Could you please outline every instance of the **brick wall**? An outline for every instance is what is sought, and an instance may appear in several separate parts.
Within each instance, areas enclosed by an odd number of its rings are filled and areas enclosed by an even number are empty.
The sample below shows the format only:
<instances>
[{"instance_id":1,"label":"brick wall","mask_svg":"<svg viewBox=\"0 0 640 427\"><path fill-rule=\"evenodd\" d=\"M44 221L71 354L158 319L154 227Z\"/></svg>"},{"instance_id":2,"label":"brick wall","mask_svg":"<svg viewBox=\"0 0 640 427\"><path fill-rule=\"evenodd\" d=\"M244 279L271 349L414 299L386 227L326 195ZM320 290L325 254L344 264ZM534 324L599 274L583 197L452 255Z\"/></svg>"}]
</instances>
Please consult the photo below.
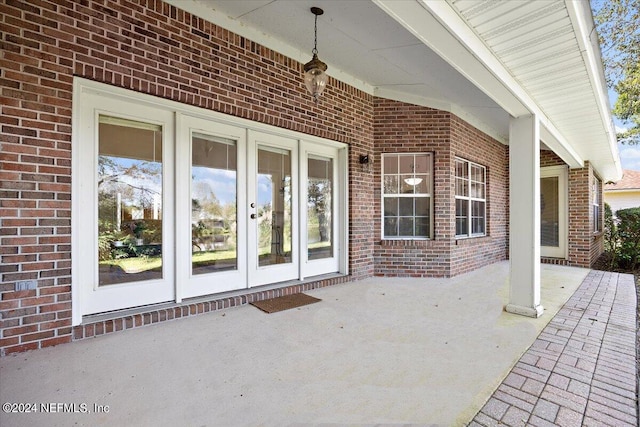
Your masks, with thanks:
<instances>
[{"instance_id":1,"label":"brick wall","mask_svg":"<svg viewBox=\"0 0 640 427\"><path fill-rule=\"evenodd\" d=\"M375 98L374 133L376 160L375 169L375 251L374 274L385 276L436 277L450 277L507 258L508 248L508 159L506 147L450 113L395 101ZM382 240L381 223L381 154L396 152L432 152L434 157L434 228L432 240ZM454 163L455 155L487 166L488 212L487 237L455 240L455 199L453 179L455 174Z\"/></svg>"},{"instance_id":2,"label":"brick wall","mask_svg":"<svg viewBox=\"0 0 640 427\"><path fill-rule=\"evenodd\" d=\"M452 188L450 138L450 113L428 108L380 98L374 98L374 131L375 149L374 180L375 185L374 216L374 248L375 254L374 275L420 277L449 277L451 261L450 256L451 236L454 231L450 213ZM433 223L434 231L433 240L382 240L381 173L381 158L383 153L401 153L404 152L433 152L434 180L434 218Z\"/></svg>"},{"instance_id":3,"label":"brick wall","mask_svg":"<svg viewBox=\"0 0 640 427\"><path fill-rule=\"evenodd\" d=\"M53 345L71 340L71 242L70 229L72 80L74 75L204 108L350 144L350 270L354 278L372 275L372 213L367 207L372 205L371 172L361 170L357 160L360 153L373 151L373 96L331 78L319 105L313 103L302 82L302 64L158 0L121 1L7 0L0 5L3 55L0 60L2 95L0 154L0 274L1 352L5 354ZM37 289L14 292L16 281L36 280Z\"/></svg>"},{"instance_id":4,"label":"brick wall","mask_svg":"<svg viewBox=\"0 0 640 427\"><path fill-rule=\"evenodd\" d=\"M452 133L451 142L453 155L480 164L486 168L487 211L486 237L463 239L456 240L452 250L452 276L477 269L482 266L503 260L508 259L509 205L509 191L508 148L457 117L452 116ZM451 166L451 175L455 174L454 165Z\"/></svg>"}]
</instances>

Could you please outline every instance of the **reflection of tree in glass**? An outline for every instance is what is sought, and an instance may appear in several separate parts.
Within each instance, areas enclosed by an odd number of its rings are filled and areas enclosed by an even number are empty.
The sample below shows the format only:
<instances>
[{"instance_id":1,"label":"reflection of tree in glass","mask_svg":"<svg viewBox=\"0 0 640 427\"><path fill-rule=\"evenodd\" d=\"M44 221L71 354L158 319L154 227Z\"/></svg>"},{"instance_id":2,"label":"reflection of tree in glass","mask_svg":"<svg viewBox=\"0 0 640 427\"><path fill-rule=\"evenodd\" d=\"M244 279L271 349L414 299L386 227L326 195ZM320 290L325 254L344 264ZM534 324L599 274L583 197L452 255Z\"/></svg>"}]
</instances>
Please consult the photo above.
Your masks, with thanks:
<instances>
[{"instance_id":1,"label":"reflection of tree in glass","mask_svg":"<svg viewBox=\"0 0 640 427\"><path fill-rule=\"evenodd\" d=\"M193 183L192 194L192 204L195 209L192 211L193 219L197 218L202 219L222 216L222 208L210 184L202 181L196 181Z\"/></svg>"},{"instance_id":2,"label":"reflection of tree in glass","mask_svg":"<svg viewBox=\"0 0 640 427\"><path fill-rule=\"evenodd\" d=\"M235 248L236 237L236 209L235 202L222 204L217 197L210 182L196 179L193 175L192 180L192 237L194 250L201 251L220 249L231 249Z\"/></svg>"},{"instance_id":3,"label":"reflection of tree in glass","mask_svg":"<svg viewBox=\"0 0 640 427\"><path fill-rule=\"evenodd\" d=\"M329 226L331 203L331 187L323 180L315 180L309 179L308 194L308 207L314 213L313 217L317 218L319 237L321 242L325 242L330 240L330 233Z\"/></svg>"},{"instance_id":4,"label":"reflection of tree in glass","mask_svg":"<svg viewBox=\"0 0 640 427\"><path fill-rule=\"evenodd\" d=\"M132 195L134 190L138 190L143 200L148 201L153 199L153 194L160 194L160 190L149 187L150 182L155 186L161 186L160 180L162 171L162 165L158 162L138 161L107 156L99 156L98 169L98 187L105 186L115 185L119 188L130 188Z\"/></svg>"},{"instance_id":5,"label":"reflection of tree in glass","mask_svg":"<svg viewBox=\"0 0 640 427\"><path fill-rule=\"evenodd\" d=\"M132 219L132 209L139 209L143 211L152 209L154 204L154 198L161 194L162 183L161 185L162 165L158 162L152 162L99 155L98 160L98 186L99 230L103 232L119 231L118 226L120 220ZM123 210L121 218L117 218L117 195L120 195Z\"/></svg>"}]
</instances>

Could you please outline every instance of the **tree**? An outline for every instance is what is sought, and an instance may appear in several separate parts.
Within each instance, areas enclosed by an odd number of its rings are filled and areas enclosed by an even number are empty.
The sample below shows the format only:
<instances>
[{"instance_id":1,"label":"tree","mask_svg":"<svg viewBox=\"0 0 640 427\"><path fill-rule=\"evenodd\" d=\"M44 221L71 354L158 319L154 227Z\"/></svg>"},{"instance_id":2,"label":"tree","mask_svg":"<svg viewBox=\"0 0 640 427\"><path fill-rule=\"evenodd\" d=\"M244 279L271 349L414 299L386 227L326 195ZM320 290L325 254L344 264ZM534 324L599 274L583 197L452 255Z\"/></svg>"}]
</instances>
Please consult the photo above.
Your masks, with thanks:
<instances>
[{"instance_id":1,"label":"tree","mask_svg":"<svg viewBox=\"0 0 640 427\"><path fill-rule=\"evenodd\" d=\"M608 87L619 93L613 109L614 116L629 124L630 128L625 132L618 134L618 140L623 143L640 144L640 0L592 0L592 7L595 14L594 18L598 32Z\"/></svg>"}]
</instances>

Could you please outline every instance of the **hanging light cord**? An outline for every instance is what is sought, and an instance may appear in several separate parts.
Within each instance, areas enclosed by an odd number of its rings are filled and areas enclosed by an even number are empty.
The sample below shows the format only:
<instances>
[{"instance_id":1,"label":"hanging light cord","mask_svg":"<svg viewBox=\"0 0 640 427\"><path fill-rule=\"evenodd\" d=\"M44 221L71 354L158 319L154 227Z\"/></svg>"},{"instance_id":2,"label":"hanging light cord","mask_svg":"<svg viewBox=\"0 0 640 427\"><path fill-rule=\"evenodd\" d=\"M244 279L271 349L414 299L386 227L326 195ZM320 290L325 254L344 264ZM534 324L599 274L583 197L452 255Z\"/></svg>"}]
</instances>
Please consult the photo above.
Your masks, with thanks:
<instances>
[{"instance_id":1,"label":"hanging light cord","mask_svg":"<svg viewBox=\"0 0 640 427\"><path fill-rule=\"evenodd\" d=\"M315 17L314 28L314 47L312 51L312 54L316 54L318 53L317 46L317 22L318 16L316 13Z\"/></svg>"}]
</instances>

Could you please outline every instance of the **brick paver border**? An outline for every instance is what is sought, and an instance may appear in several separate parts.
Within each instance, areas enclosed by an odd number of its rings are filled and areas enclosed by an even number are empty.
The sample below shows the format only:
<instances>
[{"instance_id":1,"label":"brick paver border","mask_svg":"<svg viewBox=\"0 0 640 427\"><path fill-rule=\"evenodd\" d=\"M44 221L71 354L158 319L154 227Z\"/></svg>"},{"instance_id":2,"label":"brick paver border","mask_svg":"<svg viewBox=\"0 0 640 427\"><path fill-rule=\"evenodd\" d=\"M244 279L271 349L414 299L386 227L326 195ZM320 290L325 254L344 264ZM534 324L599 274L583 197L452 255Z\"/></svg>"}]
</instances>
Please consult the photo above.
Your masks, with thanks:
<instances>
[{"instance_id":1,"label":"brick paver border","mask_svg":"<svg viewBox=\"0 0 640 427\"><path fill-rule=\"evenodd\" d=\"M470 423L469 427L512 426L558 426L562 427L591 426L638 427L637 400L636 337L636 291L632 275L598 271L591 271L576 292L543 330L536 340L520 359L498 388Z\"/></svg>"}]
</instances>

